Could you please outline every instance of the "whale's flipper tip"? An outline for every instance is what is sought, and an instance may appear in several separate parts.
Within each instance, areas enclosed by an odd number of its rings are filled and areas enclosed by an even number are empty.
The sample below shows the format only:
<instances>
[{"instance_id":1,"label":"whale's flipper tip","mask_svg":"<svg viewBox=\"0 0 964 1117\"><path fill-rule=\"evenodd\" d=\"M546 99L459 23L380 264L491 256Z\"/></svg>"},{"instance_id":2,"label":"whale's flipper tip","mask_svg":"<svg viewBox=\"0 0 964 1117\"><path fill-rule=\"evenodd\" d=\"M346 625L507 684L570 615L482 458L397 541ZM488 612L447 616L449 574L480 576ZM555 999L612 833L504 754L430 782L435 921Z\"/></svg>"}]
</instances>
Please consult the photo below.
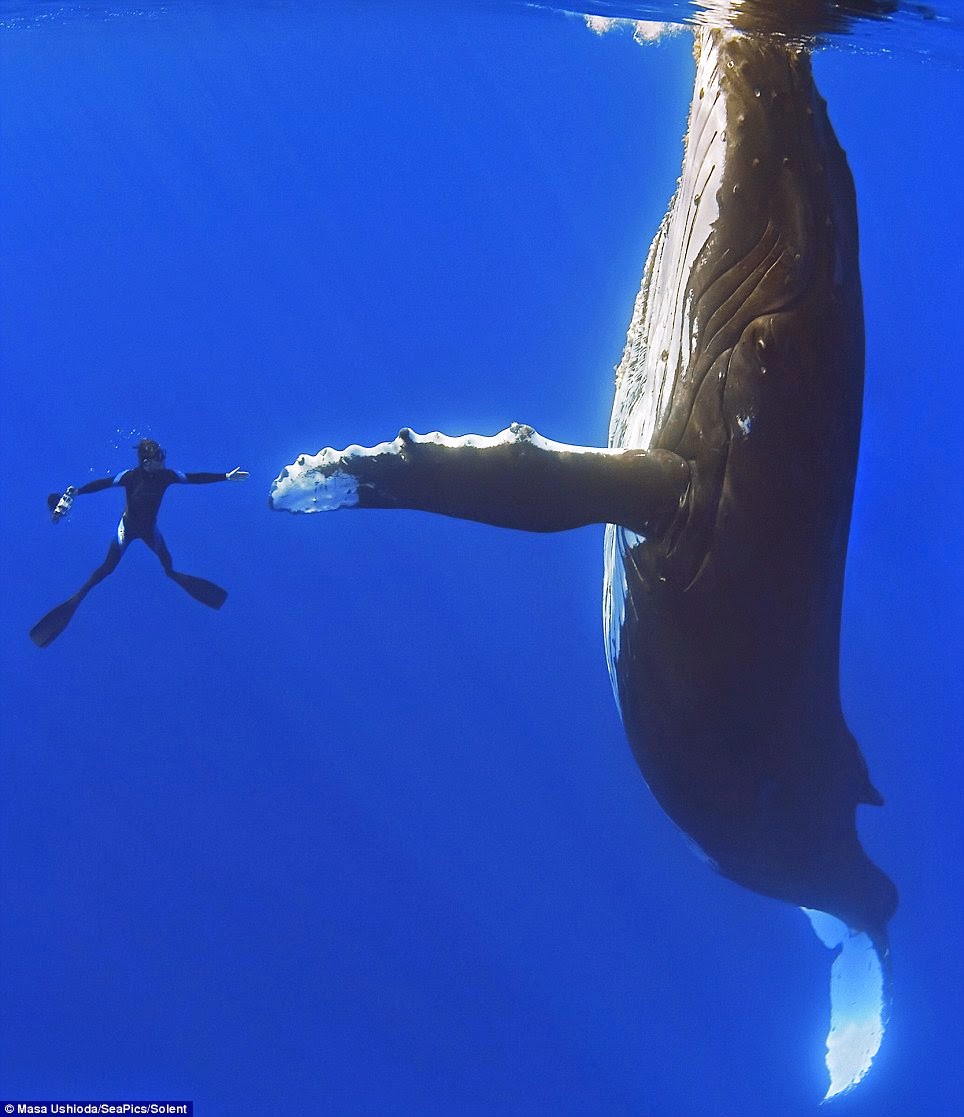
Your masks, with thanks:
<instances>
[{"instance_id":1,"label":"whale's flipper tip","mask_svg":"<svg viewBox=\"0 0 964 1117\"><path fill-rule=\"evenodd\" d=\"M358 480L345 468L352 457L350 449L339 453L327 447L315 455L302 455L293 463L283 469L272 485L268 501L270 509L301 513L312 513L358 506Z\"/></svg>"}]
</instances>

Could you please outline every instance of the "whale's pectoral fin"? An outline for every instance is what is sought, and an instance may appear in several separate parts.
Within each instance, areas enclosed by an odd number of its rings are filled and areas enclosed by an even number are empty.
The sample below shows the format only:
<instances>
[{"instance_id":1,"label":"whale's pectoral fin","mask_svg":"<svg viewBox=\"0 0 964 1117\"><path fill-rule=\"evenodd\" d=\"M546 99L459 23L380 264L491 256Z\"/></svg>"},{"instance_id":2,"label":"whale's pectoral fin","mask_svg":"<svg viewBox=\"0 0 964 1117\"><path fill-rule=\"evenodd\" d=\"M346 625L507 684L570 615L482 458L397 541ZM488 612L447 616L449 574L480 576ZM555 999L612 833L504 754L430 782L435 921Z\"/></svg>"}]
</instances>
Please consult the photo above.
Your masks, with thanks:
<instances>
[{"instance_id":1,"label":"whale's pectoral fin","mask_svg":"<svg viewBox=\"0 0 964 1117\"><path fill-rule=\"evenodd\" d=\"M660 532L679 511L690 483L689 463L671 452L591 448L557 443L539 436L531 427L515 424L493 437L468 435L454 439L437 433L418 435L404 428L394 441L369 448L351 446L342 451L326 449L314 456L302 456L274 481L270 498L271 507L292 512L316 512L348 507L415 509L527 531L556 532L595 523L614 523L646 536Z\"/></svg>"}]
</instances>

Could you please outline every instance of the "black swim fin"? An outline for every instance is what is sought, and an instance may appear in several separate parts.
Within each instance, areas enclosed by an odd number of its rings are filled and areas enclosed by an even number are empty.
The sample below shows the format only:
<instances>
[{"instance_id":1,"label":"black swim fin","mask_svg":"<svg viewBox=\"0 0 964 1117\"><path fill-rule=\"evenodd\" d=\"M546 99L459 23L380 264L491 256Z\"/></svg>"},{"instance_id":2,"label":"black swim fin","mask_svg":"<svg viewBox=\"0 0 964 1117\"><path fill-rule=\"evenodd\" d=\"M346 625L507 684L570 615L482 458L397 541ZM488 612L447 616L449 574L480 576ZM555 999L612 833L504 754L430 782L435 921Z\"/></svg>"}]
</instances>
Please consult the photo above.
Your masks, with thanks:
<instances>
[{"instance_id":1,"label":"black swim fin","mask_svg":"<svg viewBox=\"0 0 964 1117\"><path fill-rule=\"evenodd\" d=\"M66 628L83 598L83 594L78 594L54 608L39 621L30 631L30 637L38 647L47 647Z\"/></svg>"},{"instance_id":2,"label":"black swim fin","mask_svg":"<svg viewBox=\"0 0 964 1117\"><path fill-rule=\"evenodd\" d=\"M202 578L178 572L173 571L168 575L179 584L187 593L200 602L214 609L219 609L224 603L227 597L227 591L212 582Z\"/></svg>"}]
</instances>

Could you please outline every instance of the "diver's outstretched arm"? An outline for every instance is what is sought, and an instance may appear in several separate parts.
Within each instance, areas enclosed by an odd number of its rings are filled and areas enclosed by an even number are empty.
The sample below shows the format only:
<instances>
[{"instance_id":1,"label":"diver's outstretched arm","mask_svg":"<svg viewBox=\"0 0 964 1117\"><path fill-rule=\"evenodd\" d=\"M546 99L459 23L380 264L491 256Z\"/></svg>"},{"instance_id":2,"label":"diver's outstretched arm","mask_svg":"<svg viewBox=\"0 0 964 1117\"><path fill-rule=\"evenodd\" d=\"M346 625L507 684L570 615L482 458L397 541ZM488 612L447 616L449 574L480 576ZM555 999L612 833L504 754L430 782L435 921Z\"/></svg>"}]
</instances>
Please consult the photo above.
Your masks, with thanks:
<instances>
[{"instance_id":1,"label":"diver's outstretched arm","mask_svg":"<svg viewBox=\"0 0 964 1117\"><path fill-rule=\"evenodd\" d=\"M52 522L56 523L62 520L70 511L75 497L107 489L119 483L119 479L124 476L123 472L115 477L99 479L90 482L80 487L70 486L62 493L50 493L47 498L47 505L51 515Z\"/></svg>"},{"instance_id":2,"label":"diver's outstretched arm","mask_svg":"<svg viewBox=\"0 0 964 1117\"><path fill-rule=\"evenodd\" d=\"M116 482L116 478L110 477L93 481L79 487L70 486L62 493L50 493L47 498L48 509L53 513L58 510L57 519L62 518L69 510L73 500L77 496L100 491L113 486Z\"/></svg>"},{"instance_id":3,"label":"diver's outstretched arm","mask_svg":"<svg viewBox=\"0 0 964 1117\"><path fill-rule=\"evenodd\" d=\"M522 530L551 533L595 523L617 523L645 536L661 531L677 513L689 485L689 466L680 456L666 451L620 450L563 445L541 437L531 427L514 424L494 437L470 435L454 439L437 433L418 435L404 428L394 441L367 448L352 446L340 452L326 448L314 457L302 456L274 481L269 501L272 508L296 512L326 511L346 507L415 509Z\"/></svg>"},{"instance_id":4,"label":"diver's outstretched arm","mask_svg":"<svg viewBox=\"0 0 964 1117\"><path fill-rule=\"evenodd\" d=\"M119 478L123 474L119 474L115 476L99 479L89 482L75 489L75 495L85 495L107 489L117 484Z\"/></svg>"},{"instance_id":5,"label":"diver's outstretched arm","mask_svg":"<svg viewBox=\"0 0 964 1117\"><path fill-rule=\"evenodd\" d=\"M219 473L205 472L182 473L174 470L176 482L191 484L204 484L215 483L228 480L233 481L242 480L248 477L248 473L237 467L231 471Z\"/></svg>"}]
</instances>

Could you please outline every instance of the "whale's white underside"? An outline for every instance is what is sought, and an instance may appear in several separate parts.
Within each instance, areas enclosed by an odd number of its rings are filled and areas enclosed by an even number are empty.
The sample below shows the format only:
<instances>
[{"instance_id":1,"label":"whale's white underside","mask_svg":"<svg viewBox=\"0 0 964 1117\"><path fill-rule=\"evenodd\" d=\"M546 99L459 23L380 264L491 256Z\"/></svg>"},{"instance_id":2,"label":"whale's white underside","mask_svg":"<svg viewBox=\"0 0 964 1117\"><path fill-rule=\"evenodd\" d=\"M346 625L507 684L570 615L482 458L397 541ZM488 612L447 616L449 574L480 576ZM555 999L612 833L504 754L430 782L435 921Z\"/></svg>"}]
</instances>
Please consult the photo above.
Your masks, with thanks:
<instances>
[{"instance_id":1,"label":"whale's white underside","mask_svg":"<svg viewBox=\"0 0 964 1117\"><path fill-rule=\"evenodd\" d=\"M686 376L697 347L689 277L710 239L720 212L718 194L722 185L726 158L726 103L721 81L720 38L704 36L697 64L694 96L689 117L682 172L675 194L648 253L641 285L634 308L622 357L616 373L616 390L609 432L609 447L651 449L656 435L667 416L678 380ZM608 666L617 704L619 700L615 669L628 592L624 565L626 553L641 542L640 537L622 527L607 526L604 550L603 623Z\"/></svg>"}]
</instances>

